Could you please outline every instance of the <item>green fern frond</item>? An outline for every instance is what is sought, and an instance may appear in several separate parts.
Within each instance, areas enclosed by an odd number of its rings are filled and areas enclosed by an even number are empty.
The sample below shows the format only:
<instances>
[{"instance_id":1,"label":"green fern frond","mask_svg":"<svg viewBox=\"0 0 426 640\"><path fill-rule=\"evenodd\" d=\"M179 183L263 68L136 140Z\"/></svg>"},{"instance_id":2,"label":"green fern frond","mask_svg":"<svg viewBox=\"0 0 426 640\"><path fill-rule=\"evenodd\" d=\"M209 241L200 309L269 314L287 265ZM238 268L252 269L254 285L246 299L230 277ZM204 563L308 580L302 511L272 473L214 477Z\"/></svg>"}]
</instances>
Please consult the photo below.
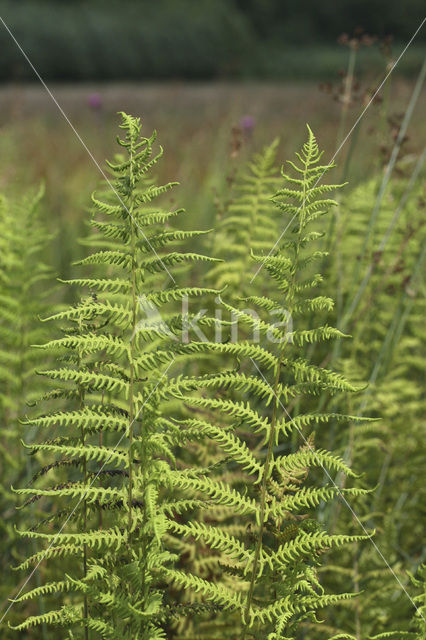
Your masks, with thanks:
<instances>
[{"instance_id":1,"label":"green fern frond","mask_svg":"<svg viewBox=\"0 0 426 640\"><path fill-rule=\"evenodd\" d=\"M189 480L186 473L170 469L176 463L171 434L161 429L162 398L172 396L165 368L170 361L200 353L203 348L173 340L198 314L180 314L175 305L183 299L195 299L218 294L212 287L178 286L169 269L182 268L194 262L217 262L213 258L191 251L176 251L175 245L194 240L208 232L162 228L181 211L160 211L154 200L169 191L175 183L156 186L147 175L163 154L154 152L155 135L142 138L139 119L122 114L123 139L119 141L126 156L111 164L113 191L91 197L95 215L91 225L93 234L83 243L95 250L76 264L92 272L88 276L65 281L67 285L88 291L75 305L49 314L44 320L61 325L62 336L50 340L32 339L39 346L35 353L51 356L55 364L38 372L55 383L56 389L44 395L38 406L44 412L26 417L22 424L42 435L44 441L25 445L41 466L29 486L14 490L29 506L43 502L53 514L20 534L25 538L48 547L32 554L17 567L23 571L45 559L50 574L59 578L64 564L69 569L67 579L50 580L45 586L28 591L18 600L23 603L42 596L53 602L61 597L65 607L37 616L30 616L17 629L22 630L39 625L57 625L86 637L131 639L136 637L165 638L161 613L166 594L158 587L176 558L165 546L171 517L201 503L182 500L180 487L172 497L173 490ZM155 311L161 306L161 322L147 324L145 302ZM205 318L203 327L214 328L215 319ZM65 524L58 532L59 514L66 514ZM163 289L166 278L173 282Z\"/></svg>"}]
</instances>

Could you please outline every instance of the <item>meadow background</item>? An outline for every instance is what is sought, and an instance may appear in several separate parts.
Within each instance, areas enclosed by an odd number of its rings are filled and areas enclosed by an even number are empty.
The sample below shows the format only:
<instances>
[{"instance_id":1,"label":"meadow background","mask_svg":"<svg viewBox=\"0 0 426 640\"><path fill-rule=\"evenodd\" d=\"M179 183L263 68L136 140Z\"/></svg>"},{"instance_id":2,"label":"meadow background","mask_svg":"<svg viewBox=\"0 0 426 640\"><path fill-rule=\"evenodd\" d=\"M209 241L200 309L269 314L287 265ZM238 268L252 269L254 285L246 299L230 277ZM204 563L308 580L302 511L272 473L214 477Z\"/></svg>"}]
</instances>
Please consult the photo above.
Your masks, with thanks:
<instances>
[{"instance_id":1,"label":"meadow background","mask_svg":"<svg viewBox=\"0 0 426 640\"><path fill-rule=\"evenodd\" d=\"M320 143L330 158L420 23L422 3L415 0L404 2L313 2L309 0L296 4L271 0L200 0L163 0L148 2L22 0L18 3L0 0L1 15L100 165L112 151L118 110L141 115L146 132L155 128L166 151L158 179L181 181L180 200L188 210L188 225L196 221L211 226L217 201L226 188L233 171L252 152L279 136L279 158L288 158L303 140L305 122L318 132ZM50 228L59 235L54 261L64 276L69 268L71 247L81 233L88 197L99 181L100 173L2 24L0 32L0 135L0 187L11 194L44 181L47 187L44 209ZM338 156L341 167L350 154L350 181L353 186L383 164L404 112L426 51L424 29L416 38ZM420 151L426 128L422 114L425 92L424 87L411 121L406 143L407 153Z\"/></svg>"},{"instance_id":2,"label":"meadow background","mask_svg":"<svg viewBox=\"0 0 426 640\"><path fill-rule=\"evenodd\" d=\"M276 0L160 0L156 1L0 0L0 13L100 166L114 154L119 110L141 117L145 136L156 128L166 155L156 170L159 182L175 180L182 184L173 194L171 204L186 207L185 227L206 229L214 227L227 210L236 176L251 155L279 136L277 159L281 165L305 142L307 122L313 129L327 161L333 156L423 18L424 4L419 0L405 2L370 0L280 2ZM407 589L411 589L407 571L415 572L426 556L421 541L426 516L419 495L424 489L421 467L424 462L424 295L423 264L419 258L424 241L424 169L420 171L388 252L360 308L377 328L357 322L355 348L340 365L367 381L379 363L382 368L373 395L364 401L369 410L384 415L389 431L365 444L352 457L366 468L370 486L381 482L374 508L382 514L376 521L388 559ZM88 251L79 241L87 234L91 192L100 184L101 173L1 23L0 28L0 191L13 201L44 183L46 192L40 209L41 220L54 237L43 255L57 277L66 278L77 273L72 263ZM341 206L344 224L330 242L339 256L327 265L331 293L350 301L354 290L349 278L365 233L369 244L359 275L375 263L374 253L404 193L426 142L426 89L423 82L426 45L424 27L337 155L338 168L331 181L349 180ZM357 640L367 640L370 633L393 628L409 629L412 611L392 577L382 589L374 576L357 583L358 589L373 583L371 600L365 599L365 633L358 632ZM390 185L379 205L378 226L369 237L368 224L403 121L408 124L392 168ZM394 320L410 299L410 315L384 357L382 352ZM16 574L10 574L2 587L2 599L14 587ZM401 269L393 263L402 256L405 281L394 283ZM333 620L336 628L344 627L345 613ZM5 465L0 480L6 485L11 482ZM415 297L406 283L415 275ZM380 276L390 279L389 288L380 287ZM378 570L370 554L361 560ZM335 438L340 453L347 445ZM37 638L36 631L19 636ZM299 637L311 638L309 628ZM412 422L402 415L405 406ZM410 456L417 468L409 467Z\"/></svg>"},{"instance_id":3,"label":"meadow background","mask_svg":"<svg viewBox=\"0 0 426 640\"><path fill-rule=\"evenodd\" d=\"M278 158L288 159L304 140L306 122L316 131L328 158L332 157L344 136L339 125L344 118L345 134L352 128L382 76L378 74L371 77L361 77L356 98L342 111L341 92L344 88L341 77L332 78L328 86L314 81L266 81L190 83L180 82L131 84L114 82L67 85L50 83L50 89L100 166L113 152L119 110L141 115L145 132L157 130L166 155L158 170L158 180L177 180L182 184L176 192L179 203L187 209L187 224L210 228L221 205L229 196L229 182L250 155L275 138L280 137ZM43 213L49 228L59 238L52 246L54 263L61 277L69 275L70 264L79 250L75 240L85 233L84 221L88 217L89 195L103 178L99 170L43 88L34 83L30 85L8 85L0 88L1 139L0 154L0 178L2 190L7 194L19 193L42 182L46 185ZM413 90L414 79L398 75L387 83L384 97L371 105L354 133L343 146L336 159L342 169L348 164L350 187L354 187L374 171L381 171L391 151L395 136ZM426 130L423 114L426 92L423 88L411 120L403 148L408 159L422 151ZM383 60L382 75L387 68Z\"/></svg>"},{"instance_id":4,"label":"meadow background","mask_svg":"<svg viewBox=\"0 0 426 640\"><path fill-rule=\"evenodd\" d=\"M279 136L279 158L287 158L303 142L305 122L318 132L320 143L330 158L420 23L422 3L414 0L407 2L321 2L304 1L296 6L274 0L204 0L195 3L190 0L131 1L23 0L19 3L0 0L0 14L100 165L112 151L118 110L141 115L146 132L157 129L166 152L158 179L181 181L180 200L188 210L188 223L212 224L218 197L224 196L230 176L249 154ZM59 235L55 262L63 276L70 264L70 248L81 233L88 196L100 179L99 171L3 26L0 32L0 135L0 187L11 194L44 181L46 185L44 209L50 228ZM383 166L404 113L426 51L425 37L422 29L337 157L342 168L349 154L351 186ZM406 153L418 153L425 139L424 87L407 131Z\"/></svg>"}]
</instances>

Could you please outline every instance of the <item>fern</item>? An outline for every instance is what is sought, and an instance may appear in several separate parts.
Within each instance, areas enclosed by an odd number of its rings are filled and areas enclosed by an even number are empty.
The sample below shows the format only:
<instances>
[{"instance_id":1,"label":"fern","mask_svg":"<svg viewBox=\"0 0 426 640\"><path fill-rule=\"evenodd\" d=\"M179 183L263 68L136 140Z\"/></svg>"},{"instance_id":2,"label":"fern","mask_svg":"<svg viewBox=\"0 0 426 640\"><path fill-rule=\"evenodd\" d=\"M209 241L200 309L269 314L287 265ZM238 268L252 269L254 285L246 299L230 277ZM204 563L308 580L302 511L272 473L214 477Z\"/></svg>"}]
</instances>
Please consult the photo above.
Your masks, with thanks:
<instances>
[{"instance_id":1,"label":"fern","mask_svg":"<svg viewBox=\"0 0 426 640\"><path fill-rule=\"evenodd\" d=\"M24 546L17 542L13 525L22 523L22 513L17 518L14 512L15 500L10 491L10 484L17 485L32 478L32 468L31 459L24 456L20 443L23 429L19 423L27 408L25 402L31 403L36 395L40 393L44 385L36 380L35 369L41 365L40 354L35 353L31 346L45 337L45 328L36 322L37 315L45 312L47 308L47 294L42 292L47 278L51 277L50 270L43 261L42 255L46 250L50 237L42 223L39 209L43 191L42 187L37 194L23 197L20 201L10 201L2 196L0 203L0 423L2 445L0 455L0 470L3 481L1 489L2 517L1 527L2 549L1 557L4 566L9 566L24 554ZM5 584L0 593L5 599L9 594L9 586ZM38 606L42 614L43 602L38 598ZM29 516L34 516L34 510Z\"/></svg>"},{"instance_id":2,"label":"fern","mask_svg":"<svg viewBox=\"0 0 426 640\"><path fill-rule=\"evenodd\" d=\"M0 396L3 431L2 438L12 438L12 428L16 423L16 418L22 415L24 398L31 402L38 390L31 384L39 354L30 349L33 343L39 342L45 332L42 326L34 324L35 318L47 309L47 304L40 291L41 283L51 277L50 270L41 260L41 254L51 238L41 224L38 207L43 194L42 188L36 196L24 198L20 203L10 203L3 197L0 204L1 244L0 281L1 288L0 327L2 340L0 354Z\"/></svg>"},{"instance_id":3,"label":"fern","mask_svg":"<svg viewBox=\"0 0 426 640\"><path fill-rule=\"evenodd\" d=\"M181 333L189 319L166 306L185 297L200 297L211 290L178 286L170 270L174 265L210 260L201 254L168 249L172 245L200 234L163 228L162 224L176 213L163 211L153 201L174 185L157 186L146 177L162 155L153 151L155 136L141 137L139 120L123 113L121 126L126 136L118 141L126 154L110 164L115 194L92 197L95 217L91 222L94 232L87 242L98 249L78 264L92 265L93 275L69 281L69 285L89 290L77 304L46 319L59 325L63 335L39 346L38 353L58 353L57 366L39 372L54 382L57 390L41 399L42 414L27 417L25 424L43 434L44 442L29 445L33 457L51 457L53 462L40 469L29 487L15 489L30 504L47 499L46 509L59 516L21 533L24 537L49 545L20 564L26 570L44 560L59 559L54 581L18 596L17 603L43 595L57 601L61 595L63 605L44 614L29 617L15 628L22 631L43 623L83 631L84 638L164 638L164 596L161 585L175 558L163 544L170 522L164 504L165 495L181 482L180 473L170 467L174 457L171 445L171 436L161 413L163 398L169 396L167 371L176 355L185 356L187 346L171 339ZM143 316L147 299L168 321L158 326ZM175 503L168 498L168 510Z\"/></svg>"},{"instance_id":4,"label":"fern","mask_svg":"<svg viewBox=\"0 0 426 640\"><path fill-rule=\"evenodd\" d=\"M415 596L413 602L415 609L412 621L412 626L416 630L408 631L389 631L372 636L371 635L369 640L386 640L384 639L395 640L403 639L412 640L421 640L425 637L426 629L426 590L425 586L426 582L426 569L425 565L421 565L418 570L416 577L410 576L413 584L419 593Z\"/></svg>"},{"instance_id":5,"label":"fern","mask_svg":"<svg viewBox=\"0 0 426 640\"><path fill-rule=\"evenodd\" d=\"M213 556L211 566L216 566L214 582L191 571L168 569L169 581L228 612L222 616L221 637L267 637L275 640L293 637L301 622L315 619L315 613L327 606L350 598L351 594L325 595L315 569L324 550L361 540L366 536L333 535L324 533L313 517L318 503L331 500L341 493L357 496L366 492L362 489L346 488L340 491L328 483L318 487L314 467L323 467L328 475L335 469L353 475L342 459L325 450L316 450L310 429L323 423L352 417L334 414L302 413L291 417L284 404L293 394L308 400L325 389L333 392L357 390L344 377L298 358L301 343L344 335L329 327L287 332L285 326L260 318L263 310L280 309L279 321L296 310L300 314L311 303L305 298L319 281L319 276L308 274L311 262L322 257L322 253L310 251L310 242L318 237L307 230L310 224L334 203L326 195L333 187L317 185L319 176L332 168L319 165L320 155L313 133L309 129L309 138L293 167L297 177L283 176L290 185L275 193L274 201L287 217L294 218L291 240L285 240L272 256L253 256L255 261L260 262L275 282L280 296L260 299L258 326L261 344L244 340L233 343L204 345L216 353L237 358L236 372L176 381L175 392L192 412L202 411L202 418L189 417L174 424L186 434L189 441L206 436L223 450L223 464L241 470L241 477L233 473L216 478L218 466L195 472L190 468L183 474L172 475L172 481L189 497L207 502L195 519L171 527L175 534L197 541ZM240 322L252 327L252 316L225 302L225 308L233 311ZM303 443L292 450L300 435ZM236 513L240 527L233 525ZM268 332L275 340L264 339ZM183 548L178 539L175 548Z\"/></svg>"},{"instance_id":6,"label":"fern","mask_svg":"<svg viewBox=\"0 0 426 640\"><path fill-rule=\"evenodd\" d=\"M277 215L270 198L279 185L279 173L275 165L277 149L279 141L275 140L272 144L264 148L261 153L256 154L243 170L235 184L230 202L219 220L214 238L213 253L225 260L211 268L207 276L210 281L214 282L217 289L222 289L225 285L235 296L243 296L260 290L256 285L251 283L253 264L246 249L250 246L256 253L269 249L274 243L279 234Z\"/></svg>"},{"instance_id":7,"label":"fern","mask_svg":"<svg viewBox=\"0 0 426 640\"><path fill-rule=\"evenodd\" d=\"M276 142L255 158L237 185L237 193L220 225L213 245L222 262L196 253L193 246L205 233L174 228L181 210L161 210L157 201L174 187L174 182L159 187L150 175L162 153L154 154L155 136L142 138L139 119L122 114L121 154L109 165L114 191L94 193L90 235L82 243L93 251L79 261L77 277L62 283L75 291L76 305L47 312L29 340L38 344L26 358L31 373L37 361L40 384L50 385L23 421L27 433L21 453L36 467L24 486L22 474L12 479L21 501L17 522L23 540L28 541L29 557L16 560L26 573L46 560L40 582L16 596L13 605L22 607L21 623L10 622L22 635L41 625L72 638L207 639L211 638L287 640L301 638L421 637L423 629L393 624L390 609L398 591L354 522L339 505L341 498L358 501L377 480L373 472L362 478L352 471L367 459L369 469L381 455L383 477L407 488L408 478L396 467L388 477L387 457L406 451L406 416L415 422L408 446L420 470L422 393L409 376L418 377L422 358L416 357L423 333L422 303L405 288L399 299L379 283L384 273L393 287L401 285L392 257L399 244L390 243L381 269L373 268L365 300L367 315L357 324L345 320L328 294L332 280L322 237L323 217L335 203L331 196L339 186L320 182L333 166L321 164L321 154L310 128L307 141L278 186L274 169ZM406 585L398 539L407 534L410 562L419 557L418 526L412 526L422 489L415 470L412 475L421 488L409 502L409 522L403 523L404 504L391 511L392 489L385 488L355 508L371 531L377 526L382 548L396 576ZM342 303L352 300L351 270L345 270L336 286ZM196 287L187 272L191 266L212 266L203 287ZM365 222L347 217L356 242L348 237L348 256L354 251ZM406 264L411 273L419 270L418 241L414 239ZM372 322L369 300L376 290L384 304L377 320ZM215 296L223 320L192 309L210 305ZM44 509L40 522L25 523L25 513ZM370 376L369 355L376 355L380 375ZM0 270L2 293L8 288L5 259ZM210 340L217 327L227 332L223 341ZM2 396L10 403L15 395L0 382ZM16 311L6 303L2 328ZM19 395L10 430L16 438ZM397 403L402 396L407 407L402 424ZM45 600L51 604L49 611L33 606ZM383 423L362 417L385 414ZM269 255L282 227L288 229ZM191 311L178 308L191 298ZM49 341L42 334L54 324ZM13 349L0 353L5 363ZM355 341L345 340L354 328ZM358 382L370 377L371 387ZM400 342L402 326L409 328Z\"/></svg>"},{"instance_id":8,"label":"fern","mask_svg":"<svg viewBox=\"0 0 426 640\"><path fill-rule=\"evenodd\" d=\"M406 571L414 571L422 552L422 533L418 518L424 494L424 484L421 471L423 463L424 395L420 382L423 365L419 357L424 339L424 298L421 294L424 254L422 225L415 222L418 209L423 206L423 188L421 184L399 177L394 179L382 204L373 234L369 237L365 257L358 269L361 278L356 282L352 266L366 237L375 193L374 180L361 184L343 200L340 249L347 259L342 265L340 284L345 315L335 321L355 335L350 346L344 343L332 355L344 369L359 379L369 379L369 386L350 408L351 413L365 412L383 417L380 422L359 425L355 423L331 431L318 444L335 448L350 463L365 468L364 478L355 482L360 486L377 486L377 490L357 511L361 519L377 530L377 545L387 564L372 545L364 545L355 555L343 552L331 558L323 579L329 589L340 589L349 580L363 592L353 606L341 610L334 617L337 627L367 637L398 628L408 631L407 621L410 615L410 588ZM358 525L336 504L325 515L334 531L354 531ZM316 345L317 357L330 357L330 353ZM344 486L345 480L338 474L335 479L339 486ZM330 406L335 412L340 409L337 398ZM322 411L327 402L321 398Z\"/></svg>"}]
</instances>

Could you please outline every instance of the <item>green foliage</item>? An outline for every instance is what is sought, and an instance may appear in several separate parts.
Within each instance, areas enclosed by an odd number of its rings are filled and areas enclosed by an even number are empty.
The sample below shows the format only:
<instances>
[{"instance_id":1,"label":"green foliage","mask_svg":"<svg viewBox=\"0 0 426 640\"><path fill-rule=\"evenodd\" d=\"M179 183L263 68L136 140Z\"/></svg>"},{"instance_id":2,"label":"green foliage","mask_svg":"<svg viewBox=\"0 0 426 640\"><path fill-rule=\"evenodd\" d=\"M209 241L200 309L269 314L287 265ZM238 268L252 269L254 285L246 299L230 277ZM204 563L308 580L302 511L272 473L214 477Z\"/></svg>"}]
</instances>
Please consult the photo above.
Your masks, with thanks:
<instances>
[{"instance_id":1,"label":"green foliage","mask_svg":"<svg viewBox=\"0 0 426 640\"><path fill-rule=\"evenodd\" d=\"M14 586L21 574L8 574L0 595L11 600L1 636L92 640L96 638L286 640L421 638L424 634L424 575L421 539L424 398L422 392L424 321L421 275L424 253L420 215L425 199L415 171L411 180L399 174L377 207L380 185L375 178L347 193L322 181L333 166L324 163L310 128L307 142L279 181L275 167L276 143L264 148L239 174L229 203L210 242L215 259L196 253L206 231L181 231L177 226L181 213L170 196L175 183L159 186L152 175L163 150L156 150L155 136L142 137L139 119L122 114L121 154L108 164L113 184L93 194L90 233L81 244L91 249L75 266L77 276L63 281L62 294L72 305L45 304L41 292L51 275L39 260L48 240L37 215L38 196L13 207L2 200L0 247L0 371L2 495L4 563L18 566L32 580L20 591ZM19 498L20 507L14 514L10 483Z\"/></svg>"},{"instance_id":2,"label":"green foliage","mask_svg":"<svg viewBox=\"0 0 426 640\"><path fill-rule=\"evenodd\" d=\"M155 3L112 0L107 3L93 0L89 3L79 0L67 3L50 1L32 2L25 1L21 12L16 12L13 2L3 2L4 20L28 54L37 57L37 65L42 76L47 79L58 78L72 80L124 78L148 78L183 77L192 78L213 77L225 73L235 74L241 71L251 38L251 30L246 18L225 0L201 0L195 5L189 0L159 0ZM0 34L0 39L5 55L0 63L1 78L10 78L11 69L14 77L30 78L26 65L22 65L20 53L10 40L9 34L4 29ZM44 42L46 46L35 49L37 42ZM37 35L34 41L34 26L37 25Z\"/></svg>"},{"instance_id":3,"label":"green foliage","mask_svg":"<svg viewBox=\"0 0 426 640\"><path fill-rule=\"evenodd\" d=\"M252 270L253 264L248 248L257 253L267 251L273 246L280 232L278 225L277 212L271 201L271 195L279 188L278 170L275 166L278 139L253 158L236 181L230 201L217 226L214 241L214 254L225 259L209 271L208 278L213 281L218 289L228 287L228 295L243 297L258 292L261 287L261 278L251 287L251 281L254 275Z\"/></svg>"},{"instance_id":4,"label":"green foliage","mask_svg":"<svg viewBox=\"0 0 426 640\"><path fill-rule=\"evenodd\" d=\"M35 370L41 364L40 355L30 346L45 337L45 329L37 320L37 316L47 310L46 282L51 276L50 269L43 263L43 255L51 238L41 222L39 206L43 193L41 188L36 195L23 197L20 202L12 203L2 196L0 203L0 433L2 444L0 451L0 475L2 479L0 494L2 516L0 528L2 542L1 561L7 567L23 555L23 544L17 544L14 526L23 520L14 514L15 501L10 492L10 484L19 485L31 478L31 460L24 456L20 441L24 434L20 421L27 409L25 402L31 402L44 386L35 379ZM10 593L10 583L1 581L0 598L7 598Z\"/></svg>"},{"instance_id":5,"label":"green foliage","mask_svg":"<svg viewBox=\"0 0 426 640\"><path fill-rule=\"evenodd\" d=\"M301 413L291 416L284 403L292 393L308 398L326 389L333 392L355 390L342 376L299 359L300 344L343 335L335 330L318 327L307 332L289 329L283 319L304 308L306 296L319 280L304 273L312 260L323 256L309 247L318 237L308 231L310 223L335 203L325 196L332 188L326 185L318 186L318 178L333 167L319 165L321 154L309 128L309 138L298 158L299 164L291 163L297 177L283 176L288 184L275 193L274 200L279 209L292 219L292 239L283 241L273 254L262 258L262 265L275 282L275 295L264 299L258 310L279 309L279 324L250 315L224 303L239 321L257 328L261 337L260 344L241 339L233 344L216 344L214 350L237 357L238 367L234 374L193 381L194 388L217 393L212 395L182 393L181 399L190 410L202 410L203 419L191 417L179 421L179 427L191 439L206 435L223 451L223 464L241 470L241 477L215 478L216 474L190 469L178 482L188 496L206 502L205 514L201 508L196 521L173 525L172 531L201 543L210 559L209 573L214 572L214 579L182 570L170 569L168 575L173 583L234 615L223 615L222 637L245 637L292 638L304 620L316 621L316 613L327 605L348 599L352 594L326 595L317 577L317 567L324 550L361 540L366 536L327 535L311 515L321 501L326 503L341 494L356 496L364 493L363 489L346 488L338 491L332 483L316 484L315 469L319 467L328 472L338 469L349 476L354 475L339 457L314 447L314 434L321 423L354 418L337 414ZM264 401L266 383L269 387L269 402ZM287 452L283 455L275 454L275 447ZM237 528L234 523L235 514L239 515Z\"/></svg>"},{"instance_id":6,"label":"green foliage","mask_svg":"<svg viewBox=\"0 0 426 640\"><path fill-rule=\"evenodd\" d=\"M104 80L177 78L268 77L306 78L333 77L345 63L346 51L334 43L341 33L352 33L361 25L368 33L382 37L390 35L405 45L419 25L423 8L420 0L408 0L407 11L395 0L390 0L384 13L381 0L371 0L369 5L352 1L337 4L330 0L319 3L309 0L292 7L277 0L200 0L195 4L190 0L97 0L67 0L22 0L18 5L10 0L2 0L2 7L4 20L28 55L36 61L38 70L43 78L59 80ZM0 32L0 41L3 54L0 64L1 80L32 79L32 73L5 29ZM395 70L415 71L424 54L424 47L414 42ZM383 57L369 48L361 57L364 69L376 70L383 65ZM304 43L306 55L300 56L300 41Z\"/></svg>"},{"instance_id":7,"label":"green foliage","mask_svg":"<svg viewBox=\"0 0 426 640\"><path fill-rule=\"evenodd\" d=\"M383 558L372 545L366 545L354 555L342 553L332 559L324 574L324 581L331 589L339 589L350 581L363 592L351 609L343 610L334 618L337 628L367 637L398 628L408 633L411 605L408 596L414 595L407 578L407 571L415 571L423 552L421 518L424 487L422 470L424 455L423 433L425 408L421 369L424 338L424 298L422 294L421 272L424 261L424 226L418 214L424 207L423 186L410 178L399 176L392 184L382 203L375 225L371 228L371 212L379 186L376 178L361 184L342 200L340 218L332 253L344 256L337 272L334 260L327 266L330 279L335 277L335 286L341 293L340 326L354 335L350 349L344 344L331 356L356 378L368 380L370 384L351 408L352 413L364 412L381 417L381 421L365 425L349 424L347 429L330 431L320 442L322 446L330 446L364 473L360 486L377 486L376 490L356 512L361 520L378 531L375 539ZM336 531L357 530L358 526L349 513L333 508L327 515ZM344 487L344 479L338 475L335 480ZM340 526L335 521L338 514Z\"/></svg>"},{"instance_id":8,"label":"green foliage","mask_svg":"<svg viewBox=\"0 0 426 640\"><path fill-rule=\"evenodd\" d=\"M414 596L413 603L415 610L412 621L413 631L391 631L372 636L369 640L384 640L387 638L396 640L405 638L413 640L421 640L425 637L426 629L426 567L424 564L419 567L417 577L410 576L413 584L417 589L417 595Z\"/></svg>"},{"instance_id":9,"label":"green foliage","mask_svg":"<svg viewBox=\"0 0 426 640\"><path fill-rule=\"evenodd\" d=\"M56 353L58 366L39 372L55 382L56 390L41 399L42 414L28 417L24 423L42 433L45 442L29 445L32 455L53 460L37 472L34 484L15 491L26 500L23 506L47 499L46 508L59 516L36 528L20 532L24 537L47 543L47 548L36 552L18 567L27 570L44 559L58 559L55 581L17 597L17 603L43 595L57 599L57 594L66 593L62 606L44 614L30 616L15 628L21 631L43 623L73 629L84 628L84 637L163 638L161 621L164 597L159 587L173 558L162 542L170 524L162 503L174 485L180 486L180 472L169 468L174 457L170 441L175 434L161 418L161 398L168 395L167 369L159 356L165 342L175 358L176 350L172 337L179 335L189 318L174 314L165 329L144 317L147 300L157 309L166 309L169 301L202 296L206 290L178 286L169 269L176 264L209 259L196 253L170 250L168 246L196 236L197 232L166 231L161 225L172 213L160 210L154 200L174 185L156 186L146 177L163 152L154 153L155 134L149 138L140 137L140 121L122 113L122 125L126 137L118 141L126 154L110 164L114 191L107 200L93 197L95 218L90 222L96 233L89 243L104 247L78 263L93 266L93 277L70 282L90 290L77 304L46 319L59 325L63 336L41 345L38 353ZM169 496L168 509L174 504Z\"/></svg>"},{"instance_id":10,"label":"green foliage","mask_svg":"<svg viewBox=\"0 0 426 640\"><path fill-rule=\"evenodd\" d=\"M30 402L36 391L33 386L33 377L39 356L30 346L39 342L46 330L36 322L37 317L47 308L42 289L51 275L50 269L43 264L41 256L51 238L41 224L38 208L43 192L41 188L37 196L24 198L19 204L11 205L4 197L0 202L1 247L0 278L1 289L0 328L2 339L0 353L0 409L3 425L2 438L14 437L8 430L24 410L23 402L26 397Z\"/></svg>"}]
</instances>

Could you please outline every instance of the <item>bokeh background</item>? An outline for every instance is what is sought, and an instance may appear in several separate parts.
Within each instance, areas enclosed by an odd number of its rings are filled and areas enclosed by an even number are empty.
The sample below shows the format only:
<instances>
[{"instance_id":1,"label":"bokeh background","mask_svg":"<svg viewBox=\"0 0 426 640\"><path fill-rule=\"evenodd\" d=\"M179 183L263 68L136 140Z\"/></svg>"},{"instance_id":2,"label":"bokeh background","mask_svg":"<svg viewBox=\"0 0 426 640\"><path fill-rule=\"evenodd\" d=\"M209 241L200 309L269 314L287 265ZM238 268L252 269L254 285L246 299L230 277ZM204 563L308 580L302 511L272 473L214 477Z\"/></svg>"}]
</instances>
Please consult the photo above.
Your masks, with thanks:
<instances>
[{"instance_id":1,"label":"bokeh background","mask_svg":"<svg viewBox=\"0 0 426 640\"><path fill-rule=\"evenodd\" d=\"M0 0L0 14L5 24L0 24L0 190L15 193L42 181L46 182L45 213L50 227L58 236L53 260L61 276L67 276L71 257L67 249L83 234L89 195L101 178L98 170L6 28L6 24L100 165L115 152L114 143L119 109L142 117L146 133L156 128L166 156L159 169L159 180L180 180L179 203L188 209L188 224L210 225L236 167L252 151L280 136L279 161L289 157L304 139L306 121L311 125L327 154L332 155L355 122L376 89L422 21L424 8L422 0L331 0L294 2L275 0ZM385 163L425 56L426 44L424 28L416 37L339 155L338 164L349 169L352 186L366 177L381 163ZM425 126L421 116L426 101L423 90L411 120L406 147L408 153L416 153L424 140Z\"/></svg>"}]
</instances>

